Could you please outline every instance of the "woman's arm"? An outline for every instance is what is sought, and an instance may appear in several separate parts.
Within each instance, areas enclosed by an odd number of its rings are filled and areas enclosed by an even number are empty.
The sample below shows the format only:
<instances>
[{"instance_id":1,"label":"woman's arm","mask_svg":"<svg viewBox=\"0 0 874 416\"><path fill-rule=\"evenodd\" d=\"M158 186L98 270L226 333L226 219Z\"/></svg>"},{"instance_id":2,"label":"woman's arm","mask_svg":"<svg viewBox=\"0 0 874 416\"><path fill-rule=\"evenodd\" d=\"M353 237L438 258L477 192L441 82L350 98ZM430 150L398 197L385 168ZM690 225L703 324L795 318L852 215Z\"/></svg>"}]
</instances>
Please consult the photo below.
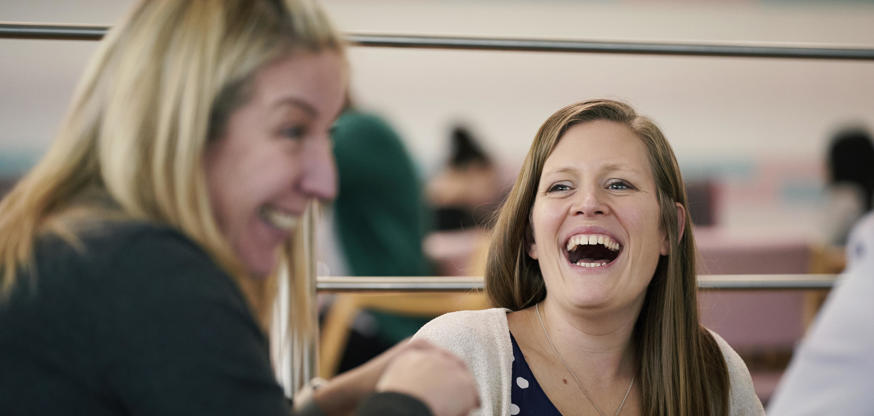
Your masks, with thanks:
<instances>
[{"instance_id":1,"label":"woman's arm","mask_svg":"<svg viewBox=\"0 0 874 416\"><path fill-rule=\"evenodd\" d=\"M465 414L478 405L475 384L465 364L452 354L423 340L416 340L409 342L403 342L363 365L336 377L313 393L313 401L325 415L347 414L357 407L357 415L381 415L385 414L454 416ZM392 413L386 413L390 408Z\"/></svg>"}]
</instances>

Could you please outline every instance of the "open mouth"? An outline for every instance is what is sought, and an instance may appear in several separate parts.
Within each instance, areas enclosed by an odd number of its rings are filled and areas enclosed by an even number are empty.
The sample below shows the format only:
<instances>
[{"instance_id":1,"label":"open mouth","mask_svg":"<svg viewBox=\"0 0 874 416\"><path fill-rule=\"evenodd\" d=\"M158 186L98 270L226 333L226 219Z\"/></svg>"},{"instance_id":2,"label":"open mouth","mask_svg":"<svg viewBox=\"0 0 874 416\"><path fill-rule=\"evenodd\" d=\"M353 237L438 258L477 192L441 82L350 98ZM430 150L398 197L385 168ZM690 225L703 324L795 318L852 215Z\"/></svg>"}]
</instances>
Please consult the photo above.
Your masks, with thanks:
<instances>
[{"instance_id":1,"label":"open mouth","mask_svg":"<svg viewBox=\"0 0 874 416\"><path fill-rule=\"evenodd\" d=\"M570 263L578 266L591 268L602 267L611 263L617 258L622 249L622 245L611 237L606 235L596 234L582 234L572 236L566 244L566 256Z\"/></svg>"}]
</instances>

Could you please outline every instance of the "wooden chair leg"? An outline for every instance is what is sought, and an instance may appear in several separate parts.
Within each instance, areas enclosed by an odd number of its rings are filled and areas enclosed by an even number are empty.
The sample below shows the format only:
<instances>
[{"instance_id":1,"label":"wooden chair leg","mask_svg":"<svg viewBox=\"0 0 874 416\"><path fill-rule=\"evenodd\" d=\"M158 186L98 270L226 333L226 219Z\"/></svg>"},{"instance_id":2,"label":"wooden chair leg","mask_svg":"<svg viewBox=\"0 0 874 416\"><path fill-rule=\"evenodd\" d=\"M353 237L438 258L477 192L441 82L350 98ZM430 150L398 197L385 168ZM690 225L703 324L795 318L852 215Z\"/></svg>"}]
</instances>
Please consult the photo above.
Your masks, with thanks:
<instances>
[{"instance_id":1,"label":"wooden chair leg","mask_svg":"<svg viewBox=\"0 0 874 416\"><path fill-rule=\"evenodd\" d=\"M321 331L321 338L319 356L319 376L327 379L336 375L349 334L350 327L359 310L355 295L341 294L336 296L325 317Z\"/></svg>"}]
</instances>

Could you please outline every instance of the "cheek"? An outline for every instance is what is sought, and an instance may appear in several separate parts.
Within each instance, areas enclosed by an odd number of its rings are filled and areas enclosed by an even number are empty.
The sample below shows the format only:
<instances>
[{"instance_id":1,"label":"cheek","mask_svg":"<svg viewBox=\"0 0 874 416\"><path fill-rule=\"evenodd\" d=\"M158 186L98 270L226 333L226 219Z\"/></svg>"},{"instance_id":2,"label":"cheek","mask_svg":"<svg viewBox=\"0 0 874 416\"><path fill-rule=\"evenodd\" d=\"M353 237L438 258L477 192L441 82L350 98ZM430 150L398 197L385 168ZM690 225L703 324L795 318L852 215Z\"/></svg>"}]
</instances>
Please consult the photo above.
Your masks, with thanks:
<instances>
[{"instance_id":1,"label":"cheek","mask_svg":"<svg viewBox=\"0 0 874 416\"><path fill-rule=\"evenodd\" d=\"M236 185L238 196L241 201L247 201L249 205L260 205L275 200L280 199L294 188L295 179L297 175L296 164L286 158L276 157L266 157L261 159L246 171L240 172L240 177Z\"/></svg>"},{"instance_id":2,"label":"cheek","mask_svg":"<svg viewBox=\"0 0 874 416\"><path fill-rule=\"evenodd\" d=\"M232 169L231 165L225 156L226 154L221 147L224 143L219 143L214 146L219 146L210 149L206 154L204 160L204 165L208 195L215 219L219 226L224 229L227 225L227 219L230 215L231 207L229 203L234 199L233 190L234 187L229 185L233 180L234 176L229 174Z\"/></svg>"},{"instance_id":3,"label":"cheek","mask_svg":"<svg viewBox=\"0 0 874 416\"><path fill-rule=\"evenodd\" d=\"M550 239L556 235L560 224L564 217L561 211L555 207L544 203L536 204L532 209L531 220L531 224L536 242L543 242Z\"/></svg>"},{"instance_id":4,"label":"cheek","mask_svg":"<svg viewBox=\"0 0 874 416\"><path fill-rule=\"evenodd\" d=\"M653 202L642 209L627 209L621 217L624 218L627 229L631 230L635 230L638 237L638 244L642 244L648 247L655 243L654 247L661 247L660 242L664 240L664 233L661 228L660 223L660 214L657 206Z\"/></svg>"},{"instance_id":5,"label":"cheek","mask_svg":"<svg viewBox=\"0 0 874 416\"><path fill-rule=\"evenodd\" d=\"M255 149L249 148L244 151L207 154L206 161L206 168L209 196L217 222L224 232L240 232L239 228L252 218L261 205L281 195L285 191L292 188L296 164L289 161L289 157L279 149Z\"/></svg>"}]
</instances>

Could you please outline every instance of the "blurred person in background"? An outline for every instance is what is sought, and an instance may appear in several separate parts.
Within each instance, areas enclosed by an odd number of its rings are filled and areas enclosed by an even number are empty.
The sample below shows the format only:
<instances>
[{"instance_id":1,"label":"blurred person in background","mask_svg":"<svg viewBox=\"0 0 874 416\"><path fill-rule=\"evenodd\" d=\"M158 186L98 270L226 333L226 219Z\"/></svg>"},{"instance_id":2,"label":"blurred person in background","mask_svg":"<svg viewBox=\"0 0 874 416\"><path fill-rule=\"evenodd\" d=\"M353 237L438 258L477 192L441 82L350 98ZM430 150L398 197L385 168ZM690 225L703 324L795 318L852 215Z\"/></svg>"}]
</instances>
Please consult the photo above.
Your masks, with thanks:
<instances>
[{"instance_id":1,"label":"blurred person in background","mask_svg":"<svg viewBox=\"0 0 874 416\"><path fill-rule=\"evenodd\" d=\"M874 214L868 214L853 227L846 247L847 267L836 283L805 338L797 349L787 370L782 377L769 406L768 414L772 416L837 415L860 416L874 414L874 316L874 238Z\"/></svg>"},{"instance_id":2,"label":"blurred person in background","mask_svg":"<svg viewBox=\"0 0 874 416\"><path fill-rule=\"evenodd\" d=\"M438 272L445 275L481 276L484 271L486 253L488 246L488 231L493 223L494 213L506 192L506 186L501 178L497 165L476 140L470 129L462 125L456 125L451 131L451 149L445 168L429 181L426 188L428 202L434 211L434 231L425 240L425 251L435 262Z\"/></svg>"},{"instance_id":3,"label":"blurred person in background","mask_svg":"<svg viewBox=\"0 0 874 416\"><path fill-rule=\"evenodd\" d=\"M83 77L68 114L47 154L0 203L0 410L4 416L69 414L106 415L305 415L357 413L367 415L462 415L477 404L471 377L461 360L427 343L405 343L370 362L321 386L307 399L298 399L293 413L271 367L268 334L280 269L291 277L289 330L300 334L315 330L307 318L311 300L305 290L296 290L304 278L303 233L298 223L315 201L331 199L336 193L336 178L329 131L344 102L347 72L343 42L319 7L307 0L273 0L177 1L140 1L124 22L110 29Z\"/></svg>"},{"instance_id":4,"label":"blurred person in background","mask_svg":"<svg viewBox=\"0 0 874 416\"><path fill-rule=\"evenodd\" d=\"M842 246L846 244L848 234L852 226L867 212L871 212L874 201L874 143L869 132L861 127L841 129L830 142L827 159L828 181L827 189L828 195L828 203L824 214L826 223L825 228L827 243Z\"/></svg>"},{"instance_id":5,"label":"blurred person in background","mask_svg":"<svg viewBox=\"0 0 874 416\"><path fill-rule=\"evenodd\" d=\"M435 229L441 231L469 229L477 227L488 227L493 213L504 193L497 168L491 158L476 140L468 128L457 124L452 130L450 156L443 171L429 181L427 188L428 201L435 211Z\"/></svg>"},{"instance_id":6,"label":"blurred person in background","mask_svg":"<svg viewBox=\"0 0 874 416\"><path fill-rule=\"evenodd\" d=\"M431 276L434 271L423 250L422 243L428 228L430 216L424 200L423 189L416 166L396 131L381 117L354 109L350 106L336 121L332 133L339 180L339 193L328 211L324 222L321 243L323 249L320 256L329 269L327 274L339 276ZM402 340L412 336L429 318L403 316L374 310L364 310L355 318L338 371L343 371L356 367Z\"/></svg>"}]
</instances>

